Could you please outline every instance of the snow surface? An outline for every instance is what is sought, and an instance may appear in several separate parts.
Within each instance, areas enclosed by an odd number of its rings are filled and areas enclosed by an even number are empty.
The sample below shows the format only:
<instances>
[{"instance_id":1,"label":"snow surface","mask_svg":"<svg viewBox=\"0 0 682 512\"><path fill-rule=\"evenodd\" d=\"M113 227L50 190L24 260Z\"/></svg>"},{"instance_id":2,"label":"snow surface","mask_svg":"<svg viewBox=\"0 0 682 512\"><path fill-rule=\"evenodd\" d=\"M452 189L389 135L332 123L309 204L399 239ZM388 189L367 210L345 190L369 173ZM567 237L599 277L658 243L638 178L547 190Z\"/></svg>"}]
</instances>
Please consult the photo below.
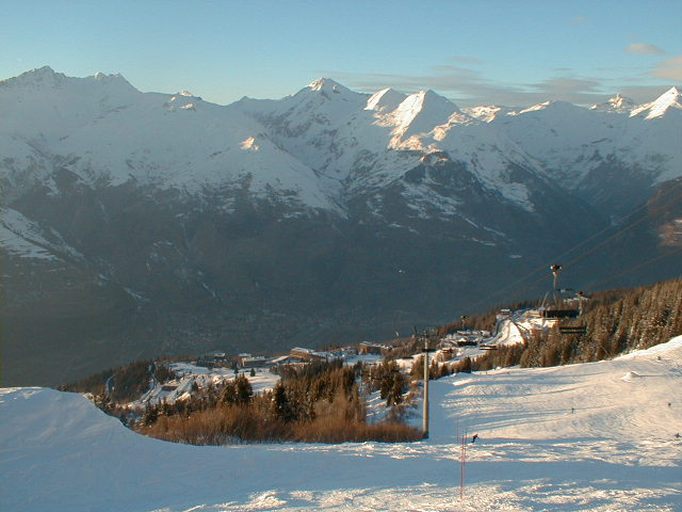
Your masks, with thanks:
<instances>
[{"instance_id":1,"label":"snow surface","mask_svg":"<svg viewBox=\"0 0 682 512\"><path fill-rule=\"evenodd\" d=\"M597 110L622 113L630 112L637 107L633 100L618 94L607 101L608 102L593 105L590 109L593 110Z\"/></svg>"},{"instance_id":2,"label":"snow surface","mask_svg":"<svg viewBox=\"0 0 682 512\"><path fill-rule=\"evenodd\" d=\"M655 119L661 117L670 109L682 110L682 93L675 87L673 87L667 91L654 101L635 108L631 111L630 116L636 116L646 114L646 119Z\"/></svg>"},{"instance_id":3,"label":"snow surface","mask_svg":"<svg viewBox=\"0 0 682 512\"><path fill-rule=\"evenodd\" d=\"M660 510L673 511L682 509L682 441L674 436L682 430L682 401L678 392L682 379L682 335L665 344L604 362L543 369L510 369L445 378L431 383L431 438L425 441L405 444L351 443L338 445L290 444L199 447L166 443L134 434L79 395L38 388L0 389L0 504L5 511L144 511L331 510L497 510ZM479 442L467 445L464 499L460 499L460 434L479 434Z\"/></svg>"},{"instance_id":4,"label":"snow surface","mask_svg":"<svg viewBox=\"0 0 682 512\"><path fill-rule=\"evenodd\" d=\"M0 247L8 253L23 258L31 258L55 261L60 260L64 256L80 259L82 255L64 241L60 235L53 230L45 230L37 223L32 221L16 210L9 208L0 208Z\"/></svg>"}]
</instances>

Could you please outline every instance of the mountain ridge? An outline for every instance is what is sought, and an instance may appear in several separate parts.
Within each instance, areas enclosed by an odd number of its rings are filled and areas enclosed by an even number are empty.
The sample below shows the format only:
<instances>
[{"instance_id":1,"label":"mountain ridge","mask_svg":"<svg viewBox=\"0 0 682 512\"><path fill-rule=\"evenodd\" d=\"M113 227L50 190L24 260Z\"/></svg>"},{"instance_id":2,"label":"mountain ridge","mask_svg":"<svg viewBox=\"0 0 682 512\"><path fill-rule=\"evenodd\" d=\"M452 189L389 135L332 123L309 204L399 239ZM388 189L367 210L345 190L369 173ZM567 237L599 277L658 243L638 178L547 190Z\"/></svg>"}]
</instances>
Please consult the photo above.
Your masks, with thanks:
<instances>
[{"instance_id":1,"label":"mountain ridge","mask_svg":"<svg viewBox=\"0 0 682 512\"><path fill-rule=\"evenodd\" d=\"M435 92L366 94L353 91L330 79L321 79L280 100L243 100L220 107L189 93L142 93L114 74L72 79L43 68L0 83L0 181L5 199L0 250L9 263L2 290L8 299L2 320L8 327L10 380L30 378L31 354L37 344L51 354L59 354L59 344L71 345L62 368L40 368L32 372L59 381L79 369L140 355L251 344L269 350L299 339L301 344L378 336L409 328L415 320L439 322L487 296L499 283L524 273L600 231L610 229L662 189L681 176L682 148L674 142L681 125L675 108L654 119L614 112L600 112L555 101L534 109L495 111L493 119L479 119ZM641 222L642 257L663 257L662 264L639 275L644 279L670 277L677 242L663 246L657 233L674 231L677 212L653 208ZM593 262L574 277L583 288L595 281L598 264ZM606 254L614 258L628 249L613 242ZM36 322L36 311L51 319L43 330Z\"/></svg>"}]
</instances>

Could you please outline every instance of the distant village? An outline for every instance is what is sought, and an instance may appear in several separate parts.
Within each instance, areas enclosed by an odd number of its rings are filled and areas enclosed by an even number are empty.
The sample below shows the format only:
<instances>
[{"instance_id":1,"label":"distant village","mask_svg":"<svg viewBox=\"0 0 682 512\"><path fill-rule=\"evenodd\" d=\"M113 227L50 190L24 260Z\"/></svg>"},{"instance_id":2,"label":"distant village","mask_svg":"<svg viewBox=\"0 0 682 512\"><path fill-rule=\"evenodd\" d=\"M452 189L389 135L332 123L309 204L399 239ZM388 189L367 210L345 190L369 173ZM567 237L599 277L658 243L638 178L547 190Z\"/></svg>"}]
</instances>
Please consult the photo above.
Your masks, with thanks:
<instances>
[{"instance_id":1,"label":"distant village","mask_svg":"<svg viewBox=\"0 0 682 512\"><path fill-rule=\"evenodd\" d=\"M325 351L302 347L291 348L288 354L271 357L264 355L254 355L250 353L240 353L236 355L231 355L221 351L213 351L198 357L196 365L208 368L223 367L230 367L237 370L256 368L274 368L286 365L310 363L316 361L352 360L359 356L379 356L377 360L384 357L393 355L394 351L401 349L405 342L403 341L392 344L363 341L355 345L349 345ZM477 346L491 336L490 331L478 330L459 330L440 339L436 346L438 359L445 361L456 356L460 347L471 346Z\"/></svg>"},{"instance_id":2,"label":"distant village","mask_svg":"<svg viewBox=\"0 0 682 512\"><path fill-rule=\"evenodd\" d=\"M286 354L273 357L262 355L254 355L250 353L240 353L236 355L232 355L219 351L210 352L199 357L196 362L197 366L203 366L208 368L217 367L230 367L238 369L267 368L320 361L346 360L357 355L383 355L389 352L394 348L390 345L367 342L362 342L355 346L345 346L334 350L322 351L301 347L294 347Z\"/></svg>"}]
</instances>

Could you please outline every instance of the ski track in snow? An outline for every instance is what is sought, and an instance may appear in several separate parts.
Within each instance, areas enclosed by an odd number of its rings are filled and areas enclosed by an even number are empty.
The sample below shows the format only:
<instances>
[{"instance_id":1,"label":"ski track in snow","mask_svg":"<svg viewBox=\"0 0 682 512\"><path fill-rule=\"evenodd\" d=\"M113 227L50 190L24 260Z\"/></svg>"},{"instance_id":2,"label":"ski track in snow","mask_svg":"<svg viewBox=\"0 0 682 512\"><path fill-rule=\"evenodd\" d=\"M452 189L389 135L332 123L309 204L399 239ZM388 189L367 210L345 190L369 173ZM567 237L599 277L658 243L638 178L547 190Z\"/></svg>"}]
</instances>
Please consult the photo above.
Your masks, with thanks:
<instances>
[{"instance_id":1,"label":"ski track in snow","mask_svg":"<svg viewBox=\"0 0 682 512\"><path fill-rule=\"evenodd\" d=\"M682 399L678 396L682 375L682 335L666 344L603 362L544 369L504 369L486 373L453 376L432 382L431 438L427 441L401 444L349 443L339 445L283 444L200 447L166 443L136 435L78 395L37 388L0 389L0 509L15 511L152 511L156 512L302 510L347 511L396 510L424 511L625 510L682 510L682 441L674 436L682 431ZM480 434L479 442L468 444L464 494L460 500L460 435Z\"/></svg>"}]
</instances>

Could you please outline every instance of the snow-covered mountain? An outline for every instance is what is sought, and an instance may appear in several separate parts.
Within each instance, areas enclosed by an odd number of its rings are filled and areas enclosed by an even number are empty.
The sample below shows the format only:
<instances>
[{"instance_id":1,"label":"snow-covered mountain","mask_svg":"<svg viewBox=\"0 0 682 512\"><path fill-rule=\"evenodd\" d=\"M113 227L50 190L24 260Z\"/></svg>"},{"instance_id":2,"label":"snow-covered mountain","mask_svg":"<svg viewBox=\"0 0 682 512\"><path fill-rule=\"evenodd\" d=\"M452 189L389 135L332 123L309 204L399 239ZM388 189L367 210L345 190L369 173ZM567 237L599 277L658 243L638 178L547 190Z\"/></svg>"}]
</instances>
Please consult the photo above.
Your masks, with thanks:
<instances>
[{"instance_id":1,"label":"snow-covered mountain","mask_svg":"<svg viewBox=\"0 0 682 512\"><path fill-rule=\"evenodd\" d=\"M631 110L630 116L643 116L648 120L650 120L662 117L670 110L682 110L682 93L675 87L673 87L652 102L646 103Z\"/></svg>"},{"instance_id":2,"label":"snow-covered mountain","mask_svg":"<svg viewBox=\"0 0 682 512\"><path fill-rule=\"evenodd\" d=\"M510 183L489 178L498 175L501 162L518 164L576 189L582 181L608 158L615 159L628 167L637 166L656 183L681 176L682 150L673 140L679 135L680 92L674 87L653 102L635 107L620 95L591 110L561 102L547 102L517 111L499 107L478 107L464 111L434 91L420 91L409 96L387 88L372 95L356 93L326 77L315 81L297 93L281 100L242 100L227 107L210 104L186 91L174 94L140 93L121 76L98 74L84 78L71 78L45 67L0 82L0 149L4 158L1 176L10 194L39 182L53 189L55 163L89 186L115 186L131 182L195 194L214 187L246 188L257 197L277 196L300 202L294 206L332 210L343 206L341 198L353 185L358 170L371 166L375 184L383 187L415 166L423 157L436 153L468 164L488 189L525 206L526 198L504 192ZM493 152L501 155L487 162L485 156Z\"/></svg>"},{"instance_id":3,"label":"snow-covered mountain","mask_svg":"<svg viewBox=\"0 0 682 512\"><path fill-rule=\"evenodd\" d=\"M487 107L461 108L433 91L401 92L386 88L371 95L355 92L325 77L280 100L243 99L228 106L215 105L185 91L169 94L140 92L121 76L98 73L87 78L71 78L45 67L0 82L0 183L3 193L0 251L11 264L2 285L9 300L3 312L13 333L10 353L29 362L32 339L40 339L54 352L59 343L76 343L80 364L98 367L136 354L218 347L229 349L250 342L271 350L297 338L311 343L392 333L418 320L442 321L474 300L482 300L501 282L522 274L622 218L662 190L679 193L668 185L682 176L682 112L677 88L648 104L632 108L623 97L592 109L552 101L525 108ZM658 256L659 227L682 217L674 208L649 209L648 231L637 236ZM36 311L52 319L43 330L35 323ZM592 266L587 266L579 278L590 284ZM653 277L665 277L670 265L661 264ZM99 361L86 357L88 350L99 353ZM126 348L111 348L124 339Z\"/></svg>"},{"instance_id":4,"label":"snow-covered mountain","mask_svg":"<svg viewBox=\"0 0 682 512\"><path fill-rule=\"evenodd\" d=\"M633 100L618 93L613 97L603 103L595 104L589 109L611 112L622 113L628 113L637 107Z\"/></svg>"}]
</instances>

